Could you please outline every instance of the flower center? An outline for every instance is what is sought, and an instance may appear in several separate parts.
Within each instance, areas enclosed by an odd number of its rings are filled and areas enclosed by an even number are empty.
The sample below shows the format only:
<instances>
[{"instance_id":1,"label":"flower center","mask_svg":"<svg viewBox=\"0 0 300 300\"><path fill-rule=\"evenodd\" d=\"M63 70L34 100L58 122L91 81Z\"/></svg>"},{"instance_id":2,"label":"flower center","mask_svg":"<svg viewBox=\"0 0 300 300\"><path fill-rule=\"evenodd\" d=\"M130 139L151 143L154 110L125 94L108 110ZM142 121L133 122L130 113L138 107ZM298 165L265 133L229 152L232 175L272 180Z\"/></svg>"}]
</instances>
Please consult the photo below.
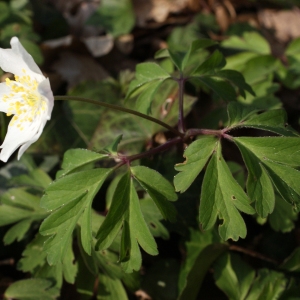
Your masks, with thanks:
<instances>
[{"instance_id":1,"label":"flower center","mask_svg":"<svg viewBox=\"0 0 300 300\"><path fill-rule=\"evenodd\" d=\"M15 75L15 81L12 81L8 78L6 78L6 85L10 87L11 93L3 95L3 101L5 102L10 101L7 112L7 116L14 115L9 125L12 126L15 124L20 130L24 130L23 129L22 123L27 122L32 122L36 116L41 114L41 112L46 110L47 104L45 97L41 95L38 91L38 82L26 74L26 70L21 70L24 74L23 76L19 76Z\"/></svg>"}]
</instances>

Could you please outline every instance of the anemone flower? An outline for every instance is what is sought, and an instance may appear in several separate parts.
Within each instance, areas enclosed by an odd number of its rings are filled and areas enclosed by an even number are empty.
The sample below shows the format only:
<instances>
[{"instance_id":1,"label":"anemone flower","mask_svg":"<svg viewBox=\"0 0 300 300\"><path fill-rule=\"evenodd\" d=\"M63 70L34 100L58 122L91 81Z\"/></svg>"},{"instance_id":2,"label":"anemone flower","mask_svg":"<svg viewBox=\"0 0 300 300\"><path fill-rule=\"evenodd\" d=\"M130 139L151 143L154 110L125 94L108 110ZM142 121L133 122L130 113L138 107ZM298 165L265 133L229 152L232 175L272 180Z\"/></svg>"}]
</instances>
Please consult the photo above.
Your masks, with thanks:
<instances>
[{"instance_id":1,"label":"anemone flower","mask_svg":"<svg viewBox=\"0 0 300 300\"><path fill-rule=\"evenodd\" d=\"M11 80L7 77L5 82L0 83L0 111L4 112L9 116L13 115L8 127L7 133L3 143L0 147L2 149L0 155L0 160L6 162L15 150L19 147L18 156L18 160L32 143L36 142L40 136L46 123L50 119L54 103L54 98L51 89L49 79L44 76L30 54L23 47L17 37L11 38L11 49L0 49L0 68L7 72L14 74L15 80Z\"/></svg>"}]
</instances>

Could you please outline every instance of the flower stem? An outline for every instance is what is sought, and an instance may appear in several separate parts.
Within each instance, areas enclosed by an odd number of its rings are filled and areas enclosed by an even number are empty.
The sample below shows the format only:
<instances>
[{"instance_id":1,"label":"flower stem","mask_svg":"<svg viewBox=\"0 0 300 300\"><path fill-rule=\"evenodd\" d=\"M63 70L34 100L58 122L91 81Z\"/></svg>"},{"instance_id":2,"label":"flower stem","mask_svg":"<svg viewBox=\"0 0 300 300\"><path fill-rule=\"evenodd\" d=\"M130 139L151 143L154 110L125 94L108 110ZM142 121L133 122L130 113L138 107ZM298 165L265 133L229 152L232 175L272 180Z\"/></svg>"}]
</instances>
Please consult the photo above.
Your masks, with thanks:
<instances>
[{"instance_id":1,"label":"flower stem","mask_svg":"<svg viewBox=\"0 0 300 300\"><path fill-rule=\"evenodd\" d=\"M111 104L99 101L97 101L82 97L70 96L55 96L54 99L57 100L70 100L83 102L93 104L98 106L110 108L111 109L120 111L128 113L145 119L158 124L159 125L167 129L172 132L177 136L181 137L181 138L185 135L167 124L157 119L147 115L134 110L129 109L121 106Z\"/></svg>"}]
</instances>

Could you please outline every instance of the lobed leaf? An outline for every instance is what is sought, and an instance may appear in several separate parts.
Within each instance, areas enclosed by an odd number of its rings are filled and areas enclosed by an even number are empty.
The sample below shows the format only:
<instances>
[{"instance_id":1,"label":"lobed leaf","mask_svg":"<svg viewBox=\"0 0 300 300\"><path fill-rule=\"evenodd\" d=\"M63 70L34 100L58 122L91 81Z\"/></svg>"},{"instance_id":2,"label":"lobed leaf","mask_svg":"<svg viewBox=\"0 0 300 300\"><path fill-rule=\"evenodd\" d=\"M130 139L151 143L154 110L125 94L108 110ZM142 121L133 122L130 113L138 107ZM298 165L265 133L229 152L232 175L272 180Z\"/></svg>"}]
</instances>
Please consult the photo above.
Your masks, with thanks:
<instances>
[{"instance_id":1,"label":"lobed leaf","mask_svg":"<svg viewBox=\"0 0 300 300\"><path fill-rule=\"evenodd\" d=\"M267 269L260 269L257 276L253 282L249 294L246 299L249 300L269 300L278 299L282 295L286 288L287 284L287 277L286 279L283 273L282 273Z\"/></svg>"},{"instance_id":2,"label":"lobed leaf","mask_svg":"<svg viewBox=\"0 0 300 300\"><path fill-rule=\"evenodd\" d=\"M270 47L266 39L263 37L258 33L253 31L254 32L245 32L242 37L236 36L232 36L225 40L221 43L222 47L229 48L237 49L247 51L255 52L261 54L270 54L271 52Z\"/></svg>"},{"instance_id":3,"label":"lobed leaf","mask_svg":"<svg viewBox=\"0 0 300 300\"><path fill-rule=\"evenodd\" d=\"M218 142L216 138L211 136L205 136L207 137L202 137L190 144L186 149L184 153L184 157L187 158L185 162L175 165L175 169L180 172L174 178L174 182L175 190L182 193L186 191L202 170L206 164L213 152Z\"/></svg>"},{"instance_id":4,"label":"lobed leaf","mask_svg":"<svg viewBox=\"0 0 300 300\"><path fill-rule=\"evenodd\" d=\"M53 284L51 280L36 278L31 279L26 279L17 281L13 283L6 289L5 293L5 297L9 299L30 300L52 300L56 299L59 295L59 289L55 287L52 287Z\"/></svg>"},{"instance_id":5,"label":"lobed leaf","mask_svg":"<svg viewBox=\"0 0 300 300\"><path fill-rule=\"evenodd\" d=\"M245 79L241 73L234 70L230 70L226 69L227 70L221 70L216 73L216 74L218 77L226 79L239 89L239 92L243 98L247 98L246 97L245 91L249 92L251 95L255 96L255 94L251 86L250 85L246 83Z\"/></svg>"},{"instance_id":6,"label":"lobed leaf","mask_svg":"<svg viewBox=\"0 0 300 300\"><path fill-rule=\"evenodd\" d=\"M6 233L4 237L4 241L5 245L10 244L16 240L18 241L22 240L27 232L30 228L31 224L35 221L41 220L48 215L47 211L40 207L39 204L40 198L37 196L27 192L25 188L13 188L4 193L1 198L0 213L0 226L16 223Z\"/></svg>"},{"instance_id":7,"label":"lobed leaf","mask_svg":"<svg viewBox=\"0 0 300 300\"><path fill-rule=\"evenodd\" d=\"M273 161L278 163L293 166L300 166L300 139L295 137L240 137L238 138L234 138L234 141L241 144L255 154L261 161L268 160Z\"/></svg>"},{"instance_id":8,"label":"lobed leaf","mask_svg":"<svg viewBox=\"0 0 300 300\"><path fill-rule=\"evenodd\" d=\"M168 73L156 63L148 62L144 63L141 63L136 66L136 79L131 82L129 87L128 90L126 98L129 98L133 92L134 92L139 88L148 83L155 81L163 81L171 77L169 73Z\"/></svg>"},{"instance_id":9,"label":"lobed leaf","mask_svg":"<svg viewBox=\"0 0 300 300\"><path fill-rule=\"evenodd\" d=\"M270 183L270 179L272 184L277 190L280 195L288 202L298 208L300 203L300 189L298 183L300 179L300 172L292 167L298 164L299 148L299 138L291 137L276 137L248 138L242 137L233 139L242 153L245 162L249 171L247 185L247 190L249 186L250 197L254 197L258 201L259 205L255 204L258 214L266 218L266 214L272 212L274 205L275 197L271 196L273 192L273 188ZM253 191L254 187L257 188L256 192ZM263 196L265 198L259 198Z\"/></svg>"},{"instance_id":10,"label":"lobed leaf","mask_svg":"<svg viewBox=\"0 0 300 300\"><path fill-rule=\"evenodd\" d=\"M169 239L169 233L166 227L162 224L163 217L161 213L151 198L145 198L140 200L140 204L142 212L143 215L152 235L155 237L160 237L164 239Z\"/></svg>"},{"instance_id":11,"label":"lobed leaf","mask_svg":"<svg viewBox=\"0 0 300 300\"><path fill-rule=\"evenodd\" d=\"M223 240L231 239L236 240L240 237L244 238L246 235L246 225L238 210L240 210L248 214L252 214L256 211L251 207L249 199L243 190L234 179L228 167L221 154L221 146L219 144L208 165L203 179L200 203L200 210L199 215L200 221L204 230L207 230L213 227L218 218L223 221L219 228L219 234Z\"/></svg>"},{"instance_id":12,"label":"lobed leaf","mask_svg":"<svg viewBox=\"0 0 300 300\"><path fill-rule=\"evenodd\" d=\"M44 220L40 227L40 233L43 235L48 235L52 236L46 242L44 248L48 255L48 261L50 265L55 264L62 260L66 251L67 244L80 217L82 216L81 236L84 249L87 253L91 253L92 232L91 227L91 217L90 212L93 199L107 177L111 173L112 169L95 169L93 170L83 171L68 175L54 182L46 191L46 193L41 200L41 205L51 211L55 210L51 215Z\"/></svg>"},{"instance_id":13,"label":"lobed leaf","mask_svg":"<svg viewBox=\"0 0 300 300\"><path fill-rule=\"evenodd\" d=\"M185 243L187 255L184 264L181 268L179 276L179 295L178 300L183 300L187 299L192 300L196 299L204 278L209 268L214 261L227 249L227 245L220 243L219 236L213 231L200 232L199 230L190 229L190 239Z\"/></svg>"},{"instance_id":14,"label":"lobed leaf","mask_svg":"<svg viewBox=\"0 0 300 300\"><path fill-rule=\"evenodd\" d=\"M186 67L188 63L191 56L196 52L202 49L204 49L212 46L217 44L216 42L210 39L208 39L202 38L204 39L199 39L194 41L191 43L188 51L185 55L181 63L181 70L184 70Z\"/></svg>"},{"instance_id":15,"label":"lobed leaf","mask_svg":"<svg viewBox=\"0 0 300 300\"><path fill-rule=\"evenodd\" d=\"M252 152L248 151L245 147L239 144L238 146L240 151L242 155L248 171L247 186L247 193L251 200L255 203L255 207L256 211L260 217L265 218L269 214L273 212L275 203L275 196L273 188L272 182L269 177L267 172L256 156Z\"/></svg>"},{"instance_id":16,"label":"lobed leaf","mask_svg":"<svg viewBox=\"0 0 300 300\"><path fill-rule=\"evenodd\" d=\"M239 258L239 256L226 253L219 258L214 265L214 276L216 284L227 296L231 300L241 300L248 299L247 296L251 287L251 285L255 277L255 271L251 268Z\"/></svg>"},{"instance_id":17,"label":"lobed leaf","mask_svg":"<svg viewBox=\"0 0 300 300\"><path fill-rule=\"evenodd\" d=\"M96 235L98 241L96 245L96 250L102 249L106 249L110 246L122 227L124 216L127 211L129 206L130 192L130 173L126 172L119 181L115 190L110 208L103 223L101 225Z\"/></svg>"},{"instance_id":18,"label":"lobed leaf","mask_svg":"<svg viewBox=\"0 0 300 300\"><path fill-rule=\"evenodd\" d=\"M148 253L152 255L158 255L156 243L148 227L142 214L138 196L136 192L130 172L126 172L118 182L109 211L97 234L98 241L96 245L96 249L105 249L110 246L122 227L122 232L120 248L120 261L125 272L130 272L140 269L142 261L139 245Z\"/></svg>"},{"instance_id":19,"label":"lobed leaf","mask_svg":"<svg viewBox=\"0 0 300 300\"><path fill-rule=\"evenodd\" d=\"M134 177L139 183L142 187L149 195L156 205L160 211L164 218L170 220L171 222L176 220L176 209L167 201L177 201L177 196L173 186L161 175L158 172L143 166L138 166L130 168Z\"/></svg>"},{"instance_id":20,"label":"lobed leaf","mask_svg":"<svg viewBox=\"0 0 300 300\"><path fill-rule=\"evenodd\" d=\"M295 228L295 222L298 218L298 214L293 208L290 204L283 200L284 199L277 195L275 195L275 207L273 213L268 217L268 221L272 229L276 231L285 233L290 231Z\"/></svg>"},{"instance_id":21,"label":"lobed leaf","mask_svg":"<svg viewBox=\"0 0 300 300\"><path fill-rule=\"evenodd\" d=\"M215 77L202 76L198 78L201 83L202 83L213 91L218 97L227 102L236 100L236 93L234 89L231 84L226 81L215 76Z\"/></svg>"},{"instance_id":22,"label":"lobed leaf","mask_svg":"<svg viewBox=\"0 0 300 300\"><path fill-rule=\"evenodd\" d=\"M287 117L286 112L282 109L277 109L266 111L260 114L256 114L259 110L252 106L248 107L236 102L232 102L228 104L228 106L229 128L246 127L254 128L262 130L270 131L284 136L300 136L297 132L287 125Z\"/></svg>"},{"instance_id":23,"label":"lobed leaf","mask_svg":"<svg viewBox=\"0 0 300 300\"><path fill-rule=\"evenodd\" d=\"M89 150L83 149L70 149L65 152L63 160L61 167L63 170L59 171L59 177L82 170L83 167L106 157L107 157L107 154L100 154Z\"/></svg>"},{"instance_id":24,"label":"lobed leaf","mask_svg":"<svg viewBox=\"0 0 300 300\"><path fill-rule=\"evenodd\" d=\"M255 271L246 264L236 255L231 255L225 254L214 264L214 275L217 285L227 296L231 300L268 300L279 299L286 288L287 280L283 273L278 272L266 269L259 269L255 277Z\"/></svg>"},{"instance_id":25,"label":"lobed leaf","mask_svg":"<svg viewBox=\"0 0 300 300\"><path fill-rule=\"evenodd\" d=\"M216 50L212 55L199 66L195 69L191 75L194 77L197 76L201 76L207 74L215 74L216 69L220 69L224 67L226 64L225 58L224 57L220 51Z\"/></svg>"}]
</instances>

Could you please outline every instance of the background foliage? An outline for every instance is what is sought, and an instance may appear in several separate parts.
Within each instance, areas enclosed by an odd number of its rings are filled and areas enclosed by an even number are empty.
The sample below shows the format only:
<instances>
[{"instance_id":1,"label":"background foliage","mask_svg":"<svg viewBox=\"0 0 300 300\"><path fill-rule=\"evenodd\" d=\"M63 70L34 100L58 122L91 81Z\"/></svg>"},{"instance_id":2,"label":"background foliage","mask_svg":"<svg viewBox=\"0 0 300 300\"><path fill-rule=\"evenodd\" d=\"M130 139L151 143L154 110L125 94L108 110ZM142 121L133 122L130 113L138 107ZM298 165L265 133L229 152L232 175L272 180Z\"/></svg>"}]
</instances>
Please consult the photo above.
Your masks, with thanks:
<instances>
[{"instance_id":1,"label":"background foliage","mask_svg":"<svg viewBox=\"0 0 300 300\"><path fill-rule=\"evenodd\" d=\"M155 0L142 4L128 0L92 2L73 1L1 0L0 5L0 47L7 48L12 36L17 36L49 78L55 94L84 97L133 109L158 119L176 129L180 99L184 99L185 124L188 129L184 145L169 131L157 124L132 115L82 102L70 101L56 101L53 115L42 136L19 161L12 159L0 169L0 228L2 244L0 250L0 273L1 291L4 299L187 299L300 299L299 270L299 227L298 214L300 197L299 148L300 33L292 30L299 20L298 1L201 1L180 1L162 6ZM289 32L282 36L285 22L271 23L275 19L281 20L283 12L289 14ZM8 122L5 115L1 115L1 136L3 140ZM133 156L156 147L163 149L148 156ZM128 167L114 168L126 158L132 163ZM179 92L183 77L185 82L184 94ZM8 75L1 73L3 81Z\"/></svg>"}]
</instances>

